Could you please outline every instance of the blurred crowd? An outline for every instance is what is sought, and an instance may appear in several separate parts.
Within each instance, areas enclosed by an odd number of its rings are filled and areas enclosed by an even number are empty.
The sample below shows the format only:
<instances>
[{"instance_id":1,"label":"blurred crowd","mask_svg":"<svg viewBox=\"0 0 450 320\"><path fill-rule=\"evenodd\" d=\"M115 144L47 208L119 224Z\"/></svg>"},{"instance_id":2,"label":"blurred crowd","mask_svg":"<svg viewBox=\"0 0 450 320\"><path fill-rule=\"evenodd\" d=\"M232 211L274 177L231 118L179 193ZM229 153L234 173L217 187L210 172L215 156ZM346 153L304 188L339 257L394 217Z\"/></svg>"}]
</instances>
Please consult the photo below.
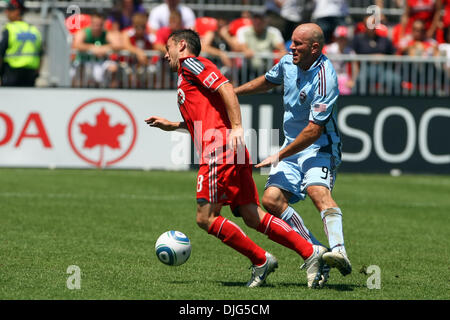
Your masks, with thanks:
<instances>
[{"instance_id":1,"label":"blurred crowd","mask_svg":"<svg viewBox=\"0 0 450 320\"><path fill-rule=\"evenodd\" d=\"M98 12L88 15L70 16L65 24L73 35L73 48L78 52L74 57L73 86L82 86L83 73L89 72L89 86L97 86L109 77L110 87L120 87L121 83L115 75L125 65L132 69L126 77L133 78L137 87L149 87L138 75L156 70L157 63L163 65L161 57L165 52L165 44L171 32L183 28L193 28L201 37L203 53L215 60L225 74L232 68L241 65L243 61L229 56L228 52L241 52L248 61L250 70L260 74L266 70L264 52L272 56L271 65L289 51L291 33L298 24L311 21L317 23L324 31L326 44L323 52L328 55L338 54L399 55L422 57L445 56L450 60L450 0L397 0L398 8L404 8L404 12L399 21L390 21L378 9L360 21L351 21L346 0L267 0L264 11L241 12L239 17L229 17L219 15L212 17L197 17L193 11L179 0L166 0L147 13L140 0L117 0L113 8L108 12ZM373 69L360 70L358 63L338 60L334 63L338 75L341 94L350 94L357 78L363 73L371 74L378 72L376 64ZM389 74L383 73L384 81L395 81L396 73ZM160 52L160 56L148 56L146 50L154 50ZM378 8L383 9L383 0L374 1ZM126 57L110 53L115 52L129 52ZM450 71L450 62L446 66Z\"/></svg>"}]
</instances>

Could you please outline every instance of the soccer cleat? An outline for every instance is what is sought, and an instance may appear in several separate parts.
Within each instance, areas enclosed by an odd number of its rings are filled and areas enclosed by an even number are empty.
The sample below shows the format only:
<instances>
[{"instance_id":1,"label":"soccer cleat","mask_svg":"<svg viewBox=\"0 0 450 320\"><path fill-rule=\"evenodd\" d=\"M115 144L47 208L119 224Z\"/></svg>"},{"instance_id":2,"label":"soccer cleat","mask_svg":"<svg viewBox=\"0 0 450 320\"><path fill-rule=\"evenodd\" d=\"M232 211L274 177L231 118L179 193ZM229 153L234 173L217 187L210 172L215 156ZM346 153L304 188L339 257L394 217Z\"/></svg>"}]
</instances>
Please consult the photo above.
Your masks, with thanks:
<instances>
[{"instance_id":1,"label":"soccer cleat","mask_svg":"<svg viewBox=\"0 0 450 320\"><path fill-rule=\"evenodd\" d=\"M278 264L277 260L274 256L267 252L266 253L266 261L263 265L259 266L253 265L251 266L252 270L252 276L250 280L247 284L247 287L256 287L260 286L265 283L265 281L267 277L270 273L275 271L276 268L278 268Z\"/></svg>"},{"instance_id":2,"label":"soccer cleat","mask_svg":"<svg viewBox=\"0 0 450 320\"><path fill-rule=\"evenodd\" d=\"M345 253L346 252L340 251L330 251L332 252L327 252L323 255L323 259L325 263L329 265L330 267L334 267L338 269L343 276L345 276L351 273L352 271L352 267L350 262L348 258Z\"/></svg>"},{"instance_id":3,"label":"soccer cleat","mask_svg":"<svg viewBox=\"0 0 450 320\"><path fill-rule=\"evenodd\" d=\"M301 267L301 269L306 269L308 288L316 288L319 286L319 282L322 278L323 266L323 262L322 257L327 250L325 247L317 245L313 245L313 253L310 257L305 260L305 263Z\"/></svg>"}]
</instances>

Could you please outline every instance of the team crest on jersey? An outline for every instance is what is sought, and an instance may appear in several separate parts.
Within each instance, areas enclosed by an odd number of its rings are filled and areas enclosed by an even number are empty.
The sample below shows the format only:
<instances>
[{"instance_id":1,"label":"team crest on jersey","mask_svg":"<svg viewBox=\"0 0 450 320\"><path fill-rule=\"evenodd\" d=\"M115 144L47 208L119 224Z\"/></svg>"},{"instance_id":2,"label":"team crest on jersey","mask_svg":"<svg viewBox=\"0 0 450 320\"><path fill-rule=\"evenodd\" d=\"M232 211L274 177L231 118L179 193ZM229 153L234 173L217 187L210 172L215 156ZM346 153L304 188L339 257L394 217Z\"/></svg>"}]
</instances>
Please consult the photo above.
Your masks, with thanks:
<instances>
[{"instance_id":1,"label":"team crest on jersey","mask_svg":"<svg viewBox=\"0 0 450 320\"><path fill-rule=\"evenodd\" d=\"M305 91L304 90L300 92L300 99L301 103L304 103L306 101L307 95Z\"/></svg>"},{"instance_id":2,"label":"team crest on jersey","mask_svg":"<svg viewBox=\"0 0 450 320\"><path fill-rule=\"evenodd\" d=\"M183 90L179 88L177 91L177 98L178 106L182 106L180 105L184 104L185 100L185 94Z\"/></svg>"}]
</instances>

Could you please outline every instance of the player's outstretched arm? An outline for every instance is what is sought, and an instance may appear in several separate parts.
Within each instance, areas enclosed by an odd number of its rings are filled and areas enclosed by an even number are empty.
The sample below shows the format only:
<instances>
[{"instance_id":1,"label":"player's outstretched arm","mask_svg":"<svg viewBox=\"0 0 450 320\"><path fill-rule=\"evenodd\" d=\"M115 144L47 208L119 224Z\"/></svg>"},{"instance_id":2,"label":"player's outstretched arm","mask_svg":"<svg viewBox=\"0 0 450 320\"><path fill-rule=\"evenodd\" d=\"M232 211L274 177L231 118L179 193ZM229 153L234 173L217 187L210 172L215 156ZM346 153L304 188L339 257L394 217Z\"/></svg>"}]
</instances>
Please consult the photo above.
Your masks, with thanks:
<instances>
[{"instance_id":1,"label":"player's outstretched arm","mask_svg":"<svg viewBox=\"0 0 450 320\"><path fill-rule=\"evenodd\" d=\"M240 86L235 88L234 91L237 95L246 95L250 94L263 93L268 91L272 89L278 85L268 81L265 77L265 75L263 75L259 77L244 84Z\"/></svg>"},{"instance_id":2,"label":"player's outstretched arm","mask_svg":"<svg viewBox=\"0 0 450 320\"><path fill-rule=\"evenodd\" d=\"M145 119L145 121L149 126L154 127L160 128L161 130L168 131L173 131L179 129L187 129L186 123L184 122L172 122L164 118L156 116L150 116L149 118Z\"/></svg>"}]
</instances>

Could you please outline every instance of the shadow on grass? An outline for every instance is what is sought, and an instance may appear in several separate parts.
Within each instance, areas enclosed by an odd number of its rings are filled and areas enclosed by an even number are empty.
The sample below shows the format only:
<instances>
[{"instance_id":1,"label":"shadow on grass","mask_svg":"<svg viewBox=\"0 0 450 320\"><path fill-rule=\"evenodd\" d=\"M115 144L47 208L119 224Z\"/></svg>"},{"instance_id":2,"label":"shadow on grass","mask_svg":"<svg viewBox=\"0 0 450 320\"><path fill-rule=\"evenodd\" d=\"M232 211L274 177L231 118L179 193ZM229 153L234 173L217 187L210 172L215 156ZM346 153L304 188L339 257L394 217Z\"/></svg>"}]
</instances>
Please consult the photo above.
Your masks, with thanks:
<instances>
[{"instance_id":1,"label":"shadow on grass","mask_svg":"<svg viewBox=\"0 0 450 320\"><path fill-rule=\"evenodd\" d=\"M344 291L352 291L356 288L364 287L357 284L327 284L322 288L318 290L331 290L343 292ZM306 283L278 283L276 284L266 283L260 287L274 288L279 287L299 287L307 289L308 288ZM234 282L218 281L222 286L229 287L245 287L247 283L241 282Z\"/></svg>"},{"instance_id":2,"label":"shadow on grass","mask_svg":"<svg viewBox=\"0 0 450 320\"><path fill-rule=\"evenodd\" d=\"M324 290L345 291L352 291L356 288L359 288L364 287L358 284L328 284L328 283L322 288L317 290ZM302 287L307 288L307 287L306 283L280 283L279 286L286 287Z\"/></svg>"},{"instance_id":3,"label":"shadow on grass","mask_svg":"<svg viewBox=\"0 0 450 320\"><path fill-rule=\"evenodd\" d=\"M220 281L216 281L219 283L223 286L228 287L246 287L246 282L240 282ZM276 287L275 285L271 284L264 283L261 287L267 287L272 288Z\"/></svg>"}]
</instances>

